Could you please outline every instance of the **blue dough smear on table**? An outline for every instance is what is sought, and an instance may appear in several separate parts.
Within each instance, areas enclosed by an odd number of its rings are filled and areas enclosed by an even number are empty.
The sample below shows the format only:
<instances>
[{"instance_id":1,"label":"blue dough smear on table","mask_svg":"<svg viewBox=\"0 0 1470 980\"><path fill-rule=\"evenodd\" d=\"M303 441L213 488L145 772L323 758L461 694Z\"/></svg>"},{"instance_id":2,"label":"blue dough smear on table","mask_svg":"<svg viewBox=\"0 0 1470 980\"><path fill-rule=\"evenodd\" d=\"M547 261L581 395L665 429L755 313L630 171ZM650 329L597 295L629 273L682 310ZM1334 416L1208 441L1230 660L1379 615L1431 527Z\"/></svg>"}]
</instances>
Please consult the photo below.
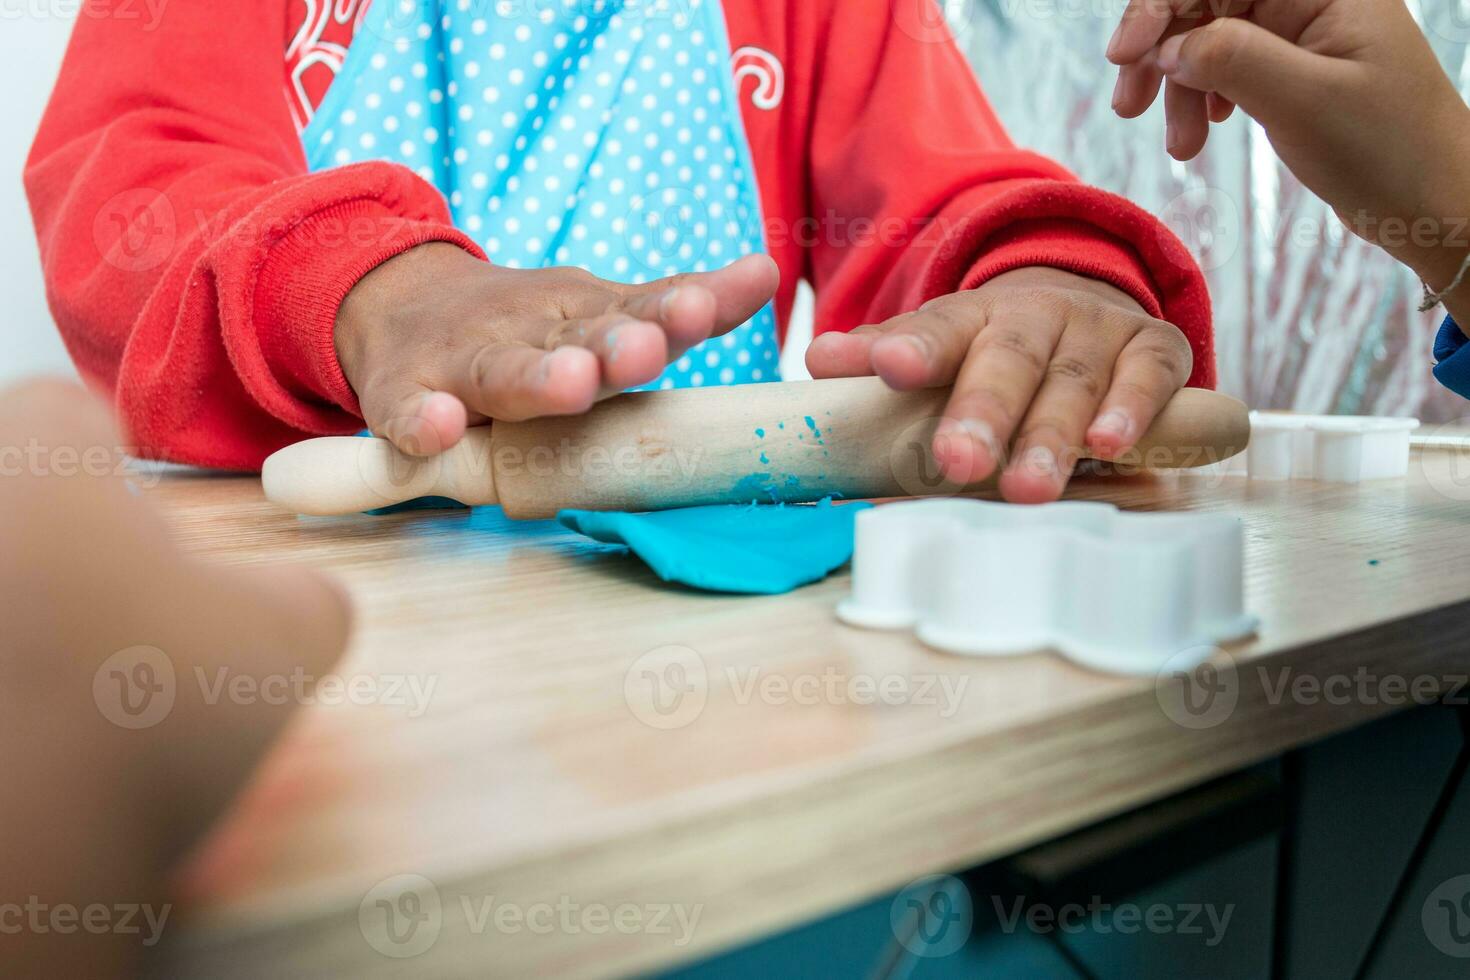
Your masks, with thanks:
<instances>
[{"instance_id":1,"label":"blue dough smear on table","mask_svg":"<svg viewBox=\"0 0 1470 980\"><path fill-rule=\"evenodd\" d=\"M625 545L665 581L677 582L707 591L746 594L780 594L823 578L851 559L854 543L854 522L858 512L873 505L861 502L834 506L829 498L815 505L756 504L703 506L643 514L564 510L557 517L564 526L601 542Z\"/></svg>"}]
</instances>

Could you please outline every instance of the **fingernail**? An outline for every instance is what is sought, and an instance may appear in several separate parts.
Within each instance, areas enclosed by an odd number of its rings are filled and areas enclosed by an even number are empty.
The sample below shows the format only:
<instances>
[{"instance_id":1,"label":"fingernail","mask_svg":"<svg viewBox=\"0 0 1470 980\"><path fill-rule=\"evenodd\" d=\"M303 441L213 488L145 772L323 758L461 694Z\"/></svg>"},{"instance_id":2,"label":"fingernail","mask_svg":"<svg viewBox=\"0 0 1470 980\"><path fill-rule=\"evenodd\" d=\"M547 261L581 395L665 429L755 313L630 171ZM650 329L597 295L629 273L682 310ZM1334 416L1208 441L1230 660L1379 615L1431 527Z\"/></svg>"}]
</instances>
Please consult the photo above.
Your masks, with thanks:
<instances>
[{"instance_id":1,"label":"fingernail","mask_svg":"<svg viewBox=\"0 0 1470 980\"><path fill-rule=\"evenodd\" d=\"M1055 477L1059 471L1055 455L1049 448L1037 446L1028 450L1021 459L1021 469L1029 475L1045 477Z\"/></svg>"},{"instance_id":2,"label":"fingernail","mask_svg":"<svg viewBox=\"0 0 1470 980\"><path fill-rule=\"evenodd\" d=\"M1110 59L1115 56L1119 45L1123 29L1123 22L1120 20L1109 40L1105 55Z\"/></svg>"},{"instance_id":3,"label":"fingernail","mask_svg":"<svg viewBox=\"0 0 1470 980\"><path fill-rule=\"evenodd\" d=\"M666 318L670 316L675 302L680 292L680 287L674 287L665 293L661 299L659 305L659 310L661 318Z\"/></svg>"},{"instance_id":4,"label":"fingernail","mask_svg":"<svg viewBox=\"0 0 1470 980\"><path fill-rule=\"evenodd\" d=\"M927 363L929 359L929 351L927 343L918 336L910 334L905 334L897 338L910 346L919 356L923 360Z\"/></svg>"},{"instance_id":5,"label":"fingernail","mask_svg":"<svg viewBox=\"0 0 1470 980\"><path fill-rule=\"evenodd\" d=\"M1166 124L1166 132L1165 137L1166 149L1172 153L1176 148L1178 140L1178 126L1172 123Z\"/></svg>"},{"instance_id":6,"label":"fingernail","mask_svg":"<svg viewBox=\"0 0 1470 980\"><path fill-rule=\"evenodd\" d=\"M1167 75L1176 70L1179 65L1180 55L1185 35L1177 35L1168 39L1160 46L1158 55L1156 59L1156 64L1160 71Z\"/></svg>"},{"instance_id":7,"label":"fingernail","mask_svg":"<svg viewBox=\"0 0 1470 980\"><path fill-rule=\"evenodd\" d=\"M964 419L959 424L959 428L966 434L984 448L991 456L993 460L999 461L1001 456L998 439L990 425L980 420L974 419Z\"/></svg>"},{"instance_id":8,"label":"fingernail","mask_svg":"<svg viewBox=\"0 0 1470 980\"><path fill-rule=\"evenodd\" d=\"M544 383L548 381L553 367L558 358L564 359L567 355L562 352L573 349L568 347L562 347L551 351L542 357L539 367L538 381Z\"/></svg>"},{"instance_id":9,"label":"fingernail","mask_svg":"<svg viewBox=\"0 0 1470 980\"><path fill-rule=\"evenodd\" d=\"M1098 417L1091 426L1093 431L1113 435L1121 439L1127 439L1132 429L1131 419L1121 411L1111 410Z\"/></svg>"},{"instance_id":10,"label":"fingernail","mask_svg":"<svg viewBox=\"0 0 1470 980\"><path fill-rule=\"evenodd\" d=\"M1125 80L1123 75L1119 73L1112 96L1111 103L1112 108L1116 110L1123 100L1125 85Z\"/></svg>"},{"instance_id":11,"label":"fingernail","mask_svg":"<svg viewBox=\"0 0 1470 980\"><path fill-rule=\"evenodd\" d=\"M990 425L982 420L974 419L957 419L944 418L936 429L936 437L942 439L967 439L978 445L990 454L992 460L997 462L1001 459L999 441Z\"/></svg>"}]
</instances>

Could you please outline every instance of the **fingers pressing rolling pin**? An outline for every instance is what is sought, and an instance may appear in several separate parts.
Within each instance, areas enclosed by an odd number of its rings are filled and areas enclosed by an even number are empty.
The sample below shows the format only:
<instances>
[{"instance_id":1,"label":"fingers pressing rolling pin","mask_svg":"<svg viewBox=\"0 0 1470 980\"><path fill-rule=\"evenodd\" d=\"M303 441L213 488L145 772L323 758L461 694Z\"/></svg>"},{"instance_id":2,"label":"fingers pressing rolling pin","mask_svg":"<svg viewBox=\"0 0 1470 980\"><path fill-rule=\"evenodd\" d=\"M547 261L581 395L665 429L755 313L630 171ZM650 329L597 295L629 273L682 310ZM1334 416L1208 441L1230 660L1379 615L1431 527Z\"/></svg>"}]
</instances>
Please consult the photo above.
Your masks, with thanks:
<instances>
[{"instance_id":1,"label":"fingers pressing rolling pin","mask_svg":"<svg viewBox=\"0 0 1470 980\"><path fill-rule=\"evenodd\" d=\"M294 512L317 515L349 513L388 506L423 496L445 496L470 505L500 504L511 518L546 518L563 509L644 511L723 503L812 501L827 497L863 499L952 493L987 483L986 474L973 481L948 477L935 461L951 439L941 427L949 388L894 392L876 377L631 394L604 403L583 416L503 423L471 429L457 446L438 456L422 460L399 452L384 440L348 437L310 440L287 447L268 459L262 474L267 498ZM1244 449L1250 435L1246 407L1226 395L1186 388L1168 402L1123 462L1149 468L1191 467L1221 461Z\"/></svg>"}]
</instances>

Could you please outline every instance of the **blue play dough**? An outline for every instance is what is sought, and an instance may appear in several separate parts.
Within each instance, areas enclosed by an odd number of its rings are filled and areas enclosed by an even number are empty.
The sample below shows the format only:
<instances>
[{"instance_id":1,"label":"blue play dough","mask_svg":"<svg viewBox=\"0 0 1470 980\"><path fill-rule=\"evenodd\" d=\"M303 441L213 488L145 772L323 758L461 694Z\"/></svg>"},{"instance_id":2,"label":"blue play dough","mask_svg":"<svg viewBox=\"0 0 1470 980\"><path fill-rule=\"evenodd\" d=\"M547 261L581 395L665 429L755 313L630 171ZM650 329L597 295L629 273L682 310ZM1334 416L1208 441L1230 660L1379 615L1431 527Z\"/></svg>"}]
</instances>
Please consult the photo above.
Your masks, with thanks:
<instances>
[{"instance_id":1,"label":"blue play dough","mask_svg":"<svg viewBox=\"0 0 1470 980\"><path fill-rule=\"evenodd\" d=\"M557 515L561 524L599 541L625 545L665 581L677 582L707 591L747 594L781 594L824 577L850 559L854 544L854 522L858 511L872 505L861 502L836 506L828 499L814 505L753 504L696 507L641 514L564 510Z\"/></svg>"}]
</instances>

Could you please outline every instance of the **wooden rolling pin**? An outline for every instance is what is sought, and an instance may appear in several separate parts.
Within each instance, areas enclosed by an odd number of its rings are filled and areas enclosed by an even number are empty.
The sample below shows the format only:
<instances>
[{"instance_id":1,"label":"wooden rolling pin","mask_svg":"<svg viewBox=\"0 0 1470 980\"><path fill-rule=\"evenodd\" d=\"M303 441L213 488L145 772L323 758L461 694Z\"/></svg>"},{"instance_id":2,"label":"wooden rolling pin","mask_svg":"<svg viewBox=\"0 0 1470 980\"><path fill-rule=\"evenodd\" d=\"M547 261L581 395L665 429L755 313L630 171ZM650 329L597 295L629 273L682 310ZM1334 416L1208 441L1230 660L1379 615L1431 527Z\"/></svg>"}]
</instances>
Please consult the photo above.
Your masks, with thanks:
<instances>
[{"instance_id":1,"label":"wooden rolling pin","mask_svg":"<svg viewBox=\"0 0 1470 980\"><path fill-rule=\"evenodd\" d=\"M827 496L861 499L948 494L966 489L940 477L931 452L932 438L949 395L949 388L897 393L875 377L630 393L601 403L587 414L477 427L447 452L427 459L404 456L383 439L352 437L310 439L282 449L264 462L263 481L267 499L294 512L315 515L345 514L388 506L423 496L444 496L469 505L500 504L511 518L547 519L563 508L640 511L723 503L815 501ZM1209 390L1184 389L1164 408L1129 459L1148 470L1187 467L1221 461L1245 449L1249 436L1248 414L1241 402Z\"/></svg>"}]
</instances>

